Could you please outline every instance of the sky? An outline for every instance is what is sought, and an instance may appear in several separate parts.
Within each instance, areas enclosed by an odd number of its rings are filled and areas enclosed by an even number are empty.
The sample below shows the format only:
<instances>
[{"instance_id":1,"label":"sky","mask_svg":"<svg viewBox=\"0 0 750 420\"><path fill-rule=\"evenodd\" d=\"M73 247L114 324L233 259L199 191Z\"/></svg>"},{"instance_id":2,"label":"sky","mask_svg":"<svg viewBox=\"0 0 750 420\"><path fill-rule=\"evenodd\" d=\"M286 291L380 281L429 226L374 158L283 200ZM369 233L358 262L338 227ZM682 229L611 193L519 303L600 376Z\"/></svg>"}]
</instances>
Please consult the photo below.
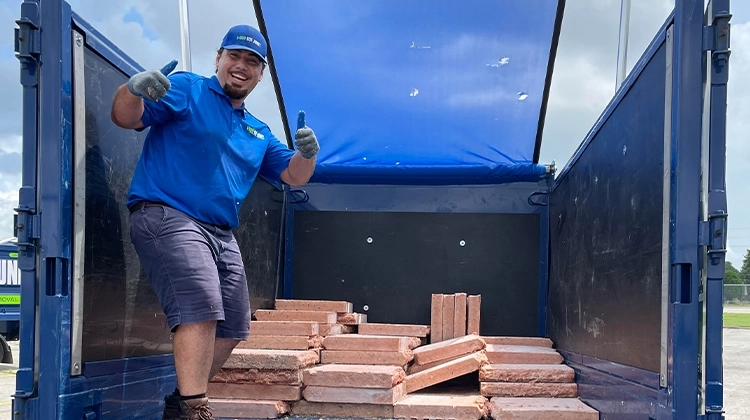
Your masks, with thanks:
<instances>
[{"instance_id":1,"label":"sky","mask_svg":"<svg viewBox=\"0 0 750 420\"><path fill-rule=\"evenodd\" d=\"M614 95L615 91L620 0L568 0L565 12L549 99L541 153L540 163L556 162L558 169L562 169ZM750 160L750 145L741 133L750 128L750 81L742 76L750 73L750 2L733 1L727 139L727 186L730 227L728 237L729 252L726 258L739 268L750 243L750 212L744 211L750 204L750 183L746 182L747 164ZM181 59L179 8L178 1L128 0L109 2L98 0L69 0L74 10L145 68L159 68L174 58ZM0 0L0 46L0 109L0 239L12 236L13 207L17 207L21 165L21 87L19 81L19 63L13 53L13 29L20 12L20 1ZM237 23L257 25L251 0L188 0L192 71L207 75L212 74L215 52L227 28ZM674 0L632 0L628 57L628 70L635 64L674 6ZM260 119L266 121L276 135L283 138L283 128L271 78L266 76L246 102L248 109ZM302 22L313 30L314 23Z\"/></svg>"}]
</instances>

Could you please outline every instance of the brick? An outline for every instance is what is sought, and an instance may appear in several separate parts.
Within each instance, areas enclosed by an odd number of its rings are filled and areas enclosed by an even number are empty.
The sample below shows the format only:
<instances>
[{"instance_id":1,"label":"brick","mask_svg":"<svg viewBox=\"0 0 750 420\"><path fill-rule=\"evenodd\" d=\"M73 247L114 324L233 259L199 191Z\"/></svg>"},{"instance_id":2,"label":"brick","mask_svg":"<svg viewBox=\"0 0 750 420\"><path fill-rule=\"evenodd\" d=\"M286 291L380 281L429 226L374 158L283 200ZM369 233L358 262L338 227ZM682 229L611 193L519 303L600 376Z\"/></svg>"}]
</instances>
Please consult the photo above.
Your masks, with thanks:
<instances>
[{"instance_id":1,"label":"brick","mask_svg":"<svg viewBox=\"0 0 750 420\"><path fill-rule=\"evenodd\" d=\"M471 295L467 297L467 334L480 334L480 326L481 304L481 295Z\"/></svg>"},{"instance_id":2,"label":"brick","mask_svg":"<svg viewBox=\"0 0 750 420\"><path fill-rule=\"evenodd\" d=\"M494 337L492 336L482 336L486 344L501 345L519 345L530 346L547 347L551 348L553 343L549 338L539 337L521 337L499 336Z\"/></svg>"},{"instance_id":3,"label":"brick","mask_svg":"<svg viewBox=\"0 0 750 420\"><path fill-rule=\"evenodd\" d=\"M277 418L289 412L291 407L286 402L280 401L263 401L241 400L217 399L212 399L210 402L212 413L215 418L250 419Z\"/></svg>"},{"instance_id":4,"label":"brick","mask_svg":"<svg viewBox=\"0 0 750 420\"><path fill-rule=\"evenodd\" d=\"M454 314L454 322L453 331L454 337L458 337L466 335L467 325L467 293L455 293Z\"/></svg>"},{"instance_id":5,"label":"brick","mask_svg":"<svg viewBox=\"0 0 750 420\"><path fill-rule=\"evenodd\" d=\"M514 420L518 419L533 420L599 420L599 413L578 399L574 398L510 398L496 397L490 399L489 408L491 417L496 420Z\"/></svg>"},{"instance_id":6,"label":"brick","mask_svg":"<svg viewBox=\"0 0 750 420\"><path fill-rule=\"evenodd\" d=\"M321 353L320 364L360 364L375 365L404 366L413 360L413 354L412 350L408 350L395 352L372 352L356 351L334 350L323 350Z\"/></svg>"},{"instance_id":7,"label":"brick","mask_svg":"<svg viewBox=\"0 0 750 420\"><path fill-rule=\"evenodd\" d=\"M512 382L519 383L523 382L530 383L566 383L575 381L575 371L570 367L563 364L488 364L480 369L479 376L479 380L483 382Z\"/></svg>"},{"instance_id":8,"label":"brick","mask_svg":"<svg viewBox=\"0 0 750 420\"><path fill-rule=\"evenodd\" d=\"M246 384L220 383L210 382L208 385L207 397L212 398L227 399L268 400L279 401L298 401L301 397L301 386L281 385Z\"/></svg>"},{"instance_id":9,"label":"brick","mask_svg":"<svg viewBox=\"0 0 750 420\"><path fill-rule=\"evenodd\" d=\"M455 337L453 332L455 309L455 295L451 294L446 294L443 298L442 330L442 334L443 340L451 339Z\"/></svg>"},{"instance_id":10,"label":"brick","mask_svg":"<svg viewBox=\"0 0 750 420\"><path fill-rule=\"evenodd\" d=\"M303 391L303 396L305 400L313 402L357 403L362 404L385 404L392 405L402 399L407 392L403 381L390 389L379 389L357 388L335 387L306 386Z\"/></svg>"},{"instance_id":11,"label":"brick","mask_svg":"<svg viewBox=\"0 0 750 420\"><path fill-rule=\"evenodd\" d=\"M223 367L228 368L245 369L249 368L262 369L302 369L319 363L319 355L315 351L279 350L253 349L237 349L235 348L230 355Z\"/></svg>"},{"instance_id":12,"label":"brick","mask_svg":"<svg viewBox=\"0 0 750 420\"><path fill-rule=\"evenodd\" d=\"M351 326L339 324L319 324L319 335L324 336L334 335L347 334L354 332L354 328Z\"/></svg>"},{"instance_id":13,"label":"brick","mask_svg":"<svg viewBox=\"0 0 750 420\"><path fill-rule=\"evenodd\" d=\"M419 365L442 360L447 360L459 356L471 353L475 351L482 350L485 346L484 341L478 335L468 335L465 336L421 346L413 350L414 356L414 363Z\"/></svg>"},{"instance_id":14,"label":"brick","mask_svg":"<svg viewBox=\"0 0 750 420\"><path fill-rule=\"evenodd\" d=\"M394 405L394 417L398 418L415 419L485 419L489 413L489 402L485 397L474 395L460 395L429 393L409 394Z\"/></svg>"},{"instance_id":15,"label":"brick","mask_svg":"<svg viewBox=\"0 0 750 420\"><path fill-rule=\"evenodd\" d=\"M426 370L439 365L465 356L465 353L448 359L440 360L419 365L417 364L410 364L407 369L407 374L410 375Z\"/></svg>"},{"instance_id":16,"label":"brick","mask_svg":"<svg viewBox=\"0 0 750 420\"><path fill-rule=\"evenodd\" d=\"M312 367L303 371L303 382L305 386L342 387L363 388L390 389L405 379L405 372L401 367L393 366L356 365L331 364Z\"/></svg>"},{"instance_id":17,"label":"brick","mask_svg":"<svg viewBox=\"0 0 750 420\"><path fill-rule=\"evenodd\" d=\"M366 323L358 326L358 334L371 335L402 336L409 337L417 337L422 338L427 337L430 333L430 326L411 324L398 324L376 323Z\"/></svg>"},{"instance_id":18,"label":"brick","mask_svg":"<svg viewBox=\"0 0 750 420\"><path fill-rule=\"evenodd\" d=\"M275 304L275 310L300 310L319 311L343 313L353 312L353 303L345 301L323 300L286 299L276 299Z\"/></svg>"},{"instance_id":19,"label":"brick","mask_svg":"<svg viewBox=\"0 0 750 420\"><path fill-rule=\"evenodd\" d=\"M254 320L250 322L250 336L261 335L288 336L313 336L319 334L319 323L308 321L256 321Z\"/></svg>"},{"instance_id":20,"label":"brick","mask_svg":"<svg viewBox=\"0 0 750 420\"><path fill-rule=\"evenodd\" d=\"M313 402L301 400L292 404L290 413L294 416L308 416L342 418L394 418L394 405L374 404L342 403Z\"/></svg>"},{"instance_id":21,"label":"brick","mask_svg":"<svg viewBox=\"0 0 750 420\"><path fill-rule=\"evenodd\" d=\"M254 349L270 349L293 350L306 350L312 348L317 348L321 347L322 337L316 336L251 336L245 341L241 341L235 348Z\"/></svg>"},{"instance_id":22,"label":"brick","mask_svg":"<svg viewBox=\"0 0 750 420\"><path fill-rule=\"evenodd\" d=\"M351 350L377 352L382 351L400 351L409 350L415 347L415 342L409 337L387 336L377 336L357 334L345 334L325 337L322 344L324 349L329 350Z\"/></svg>"},{"instance_id":23,"label":"brick","mask_svg":"<svg viewBox=\"0 0 750 420\"><path fill-rule=\"evenodd\" d=\"M443 340L442 333L442 318L443 294L431 294L431 313L430 336L430 343L436 343Z\"/></svg>"},{"instance_id":24,"label":"brick","mask_svg":"<svg viewBox=\"0 0 750 420\"><path fill-rule=\"evenodd\" d=\"M486 397L536 397L559 398L574 398L578 396L576 383L518 383L496 382L480 382L480 394Z\"/></svg>"},{"instance_id":25,"label":"brick","mask_svg":"<svg viewBox=\"0 0 750 420\"><path fill-rule=\"evenodd\" d=\"M322 311L292 310L271 310L259 309L255 311L255 316L258 321L309 321L328 324L333 324L337 322L337 316L336 312Z\"/></svg>"},{"instance_id":26,"label":"brick","mask_svg":"<svg viewBox=\"0 0 750 420\"><path fill-rule=\"evenodd\" d=\"M293 385L298 385L302 384L302 371L298 369L290 370L259 369L255 368L243 368L239 369L223 368L211 379L211 382L222 383L264 384Z\"/></svg>"},{"instance_id":27,"label":"brick","mask_svg":"<svg viewBox=\"0 0 750 420\"><path fill-rule=\"evenodd\" d=\"M550 348L533 346L507 345L496 345L488 344L485 349L488 359L491 364L557 364L562 363L563 359L561 355L555 350Z\"/></svg>"},{"instance_id":28,"label":"brick","mask_svg":"<svg viewBox=\"0 0 750 420\"><path fill-rule=\"evenodd\" d=\"M405 381L407 394L446 381L479 370L487 361L486 357L483 352L476 352L439 365L413 375L408 375Z\"/></svg>"},{"instance_id":29,"label":"brick","mask_svg":"<svg viewBox=\"0 0 750 420\"><path fill-rule=\"evenodd\" d=\"M367 323L367 315L358 313L346 313L342 314L337 314L337 323L347 325L357 325Z\"/></svg>"}]
</instances>

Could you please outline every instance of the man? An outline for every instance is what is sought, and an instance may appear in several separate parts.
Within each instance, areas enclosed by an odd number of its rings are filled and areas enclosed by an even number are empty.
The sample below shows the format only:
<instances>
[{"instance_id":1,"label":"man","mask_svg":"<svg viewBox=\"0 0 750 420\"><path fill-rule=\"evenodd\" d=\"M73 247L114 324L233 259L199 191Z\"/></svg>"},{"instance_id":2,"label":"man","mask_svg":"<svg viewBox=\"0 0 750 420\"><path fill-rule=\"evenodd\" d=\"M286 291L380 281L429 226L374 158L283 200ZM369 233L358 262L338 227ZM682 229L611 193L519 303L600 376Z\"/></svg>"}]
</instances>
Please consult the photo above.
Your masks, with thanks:
<instances>
[{"instance_id":1,"label":"man","mask_svg":"<svg viewBox=\"0 0 750 420\"><path fill-rule=\"evenodd\" d=\"M238 25L229 29L216 56L216 75L205 77L187 72L170 73L175 61L160 69L137 73L118 89L113 100L111 119L120 127L139 130L150 127L131 185L127 202L130 212L130 235L143 267L158 297L174 335L173 350L178 386L174 393L165 397L164 418L212 419L206 394L209 379L217 373L239 341L248 339L250 318L249 297L242 259L231 229L238 225L238 211L258 174L295 186L306 184L313 173L319 145L313 131L305 127L295 133L296 151L288 149L274 137L268 126L251 115L244 107L244 101L262 79L266 65L267 42L257 29L246 25Z\"/></svg>"}]
</instances>

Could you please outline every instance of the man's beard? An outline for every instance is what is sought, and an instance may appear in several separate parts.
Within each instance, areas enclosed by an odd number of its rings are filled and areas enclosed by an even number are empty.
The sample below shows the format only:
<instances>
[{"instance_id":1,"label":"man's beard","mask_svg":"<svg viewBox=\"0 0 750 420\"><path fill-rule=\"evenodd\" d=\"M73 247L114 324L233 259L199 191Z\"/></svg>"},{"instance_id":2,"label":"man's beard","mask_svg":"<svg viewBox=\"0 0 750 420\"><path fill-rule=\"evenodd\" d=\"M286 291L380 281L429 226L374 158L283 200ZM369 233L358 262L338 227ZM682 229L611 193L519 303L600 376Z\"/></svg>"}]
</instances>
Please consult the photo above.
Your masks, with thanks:
<instances>
[{"instance_id":1,"label":"man's beard","mask_svg":"<svg viewBox=\"0 0 750 420\"><path fill-rule=\"evenodd\" d=\"M244 89L246 90L241 89L231 86L229 82L226 82L222 87L223 91L228 97L235 100L239 100L244 99L249 95L250 91L249 89Z\"/></svg>"}]
</instances>

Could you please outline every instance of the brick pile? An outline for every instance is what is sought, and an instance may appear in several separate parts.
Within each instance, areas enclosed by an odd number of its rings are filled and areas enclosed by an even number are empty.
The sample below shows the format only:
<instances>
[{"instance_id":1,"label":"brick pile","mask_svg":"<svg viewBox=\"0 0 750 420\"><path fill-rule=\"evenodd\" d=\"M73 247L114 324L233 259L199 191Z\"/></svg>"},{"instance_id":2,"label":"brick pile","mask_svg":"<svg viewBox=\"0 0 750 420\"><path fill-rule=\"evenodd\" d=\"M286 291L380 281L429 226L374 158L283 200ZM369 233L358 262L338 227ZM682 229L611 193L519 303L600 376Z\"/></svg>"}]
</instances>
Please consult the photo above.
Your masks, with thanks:
<instances>
[{"instance_id":1,"label":"brick pile","mask_svg":"<svg viewBox=\"0 0 750 420\"><path fill-rule=\"evenodd\" d=\"M598 413L578 400L574 373L547 338L504 337L486 337L479 334L479 306L481 295L455 294L432 294L432 319L430 325L370 323L365 315L353 312L351 303L336 301L278 300L274 310L257 310L251 325L251 337L236 348L221 371L210 383L209 394L216 418L276 418L284 415L353 418L511 419L520 418L554 420L598 418ZM464 383L450 384L456 378L470 379L468 387Z\"/></svg>"}]
</instances>

